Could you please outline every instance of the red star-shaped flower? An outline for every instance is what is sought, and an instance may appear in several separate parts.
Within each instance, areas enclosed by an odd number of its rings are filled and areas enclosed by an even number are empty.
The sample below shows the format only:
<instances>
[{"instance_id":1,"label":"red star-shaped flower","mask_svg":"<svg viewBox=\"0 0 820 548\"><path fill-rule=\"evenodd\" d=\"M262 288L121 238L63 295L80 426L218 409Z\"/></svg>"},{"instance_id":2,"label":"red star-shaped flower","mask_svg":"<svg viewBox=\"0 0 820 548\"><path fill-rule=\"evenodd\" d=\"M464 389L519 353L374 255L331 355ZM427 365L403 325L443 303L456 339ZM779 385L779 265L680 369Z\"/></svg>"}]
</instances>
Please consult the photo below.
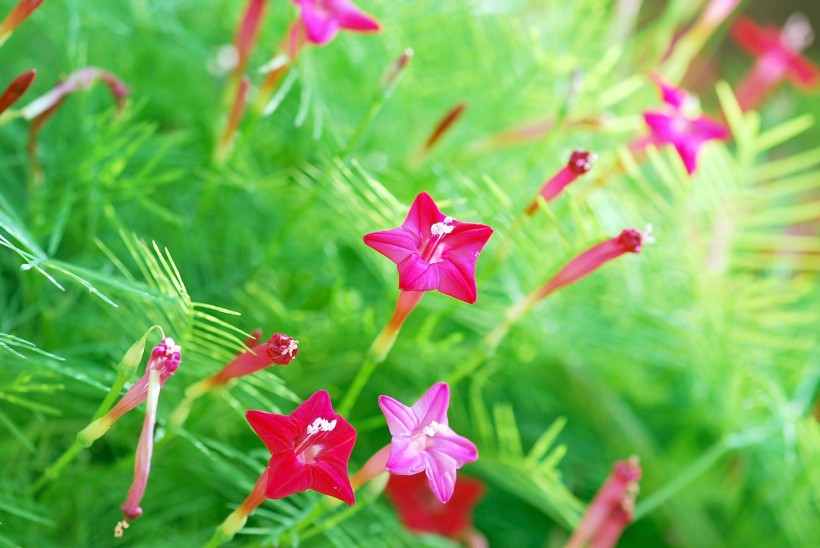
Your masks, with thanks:
<instances>
[{"instance_id":1,"label":"red star-shaped flower","mask_svg":"<svg viewBox=\"0 0 820 548\"><path fill-rule=\"evenodd\" d=\"M268 466L268 481L264 495L273 500L311 489L338 499L350 505L355 501L354 493L348 477L348 463L356 438L356 431L347 421L333 410L328 393L321 389L300 405L289 416L257 411L247 411L246 417L251 426L272 453Z\"/></svg>"},{"instance_id":2,"label":"red star-shaped flower","mask_svg":"<svg viewBox=\"0 0 820 548\"><path fill-rule=\"evenodd\" d=\"M391 475L386 490L387 496L396 508L401 521L407 529L420 533L435 533L446 537L458 539L462 538L465 532L472 528L471 512L485 492L484 484L478 480L463 476L457 479L453 496L446 504L439 501L430 489L427 479L424 473L413 475Z\"/></svg>"},{"instance_id":3,"label":"red star-shaped flower","mask_svg":"<svg viewBox=\"0 0 820 548\"><path fill-rule=\"evenodd\" d=\"M475 266L476 259L493 232L491 227L481 224L460 222L442 214L431 197L423 191L416 197L404 222L400 227L390 230L371 233L363 237L365 243L397 264L399 276L399 288L406 291L426 291L435 290L471 304L476 301Z\"/></svg>"}]
</instances>

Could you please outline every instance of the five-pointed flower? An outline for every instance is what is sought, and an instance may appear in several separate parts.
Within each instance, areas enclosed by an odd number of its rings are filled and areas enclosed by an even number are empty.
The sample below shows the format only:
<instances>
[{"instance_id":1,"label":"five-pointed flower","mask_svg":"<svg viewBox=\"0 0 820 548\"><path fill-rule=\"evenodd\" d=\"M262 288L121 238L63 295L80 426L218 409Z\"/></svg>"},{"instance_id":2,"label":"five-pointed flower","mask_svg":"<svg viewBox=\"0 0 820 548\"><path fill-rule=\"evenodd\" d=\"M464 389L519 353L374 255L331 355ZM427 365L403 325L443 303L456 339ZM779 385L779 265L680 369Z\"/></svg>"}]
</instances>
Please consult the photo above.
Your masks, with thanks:
<instances>
[{"instance_id":1,"label":"five-pointed flower","mask_svg":"<svg viewBox=\"0 0 820 548\"><path fill-rule=\"evenodd\" d=\"M412 476L391 475L386 490L386 494L398 511L402 524L410 530L419 533L434 533L454 539L463 539L472 528L471 512L485 492L484 484L478 480L463 476L457 479L452 497L445 505L433 496L424 474L417 474Z\"/></svg>"},{"instance_id":2,"label":"five-pointed flower","mask_svg":"<svg viewBox=\"0 0 820 548\"><path fill-rule=\"evenodd\" d=\"M316 45L324 45L332 41L341 29L360 32L374 32L380 30L380 25L374 18L361 10L349 0L293 0L294 4L301 8L300 17L306 32L308 41Z\"/></svg>"},{"instance_id":3,"label":"five-pointed flower","mask_svg":"<svg viewBox=\"0 0 820 548\"><path fill-rule=\"evenodd\" d=\"M350 505L356 500L348 476L348 463L356 438L356 431L347 421L333 410L328 393L321 389L300 405L289 416L251 410L246 413L247 421L272 453L268 466L268 481L264 495L273 500L311 489L338 499Z\"/></svg>"},{"instance_id":4,"label":"five-pointed flower","mask_svg":"<svg viewBox=\"0 0 820 548\"><path fill-rule=\"evenodd\" d=\"M690 175L697 169L697 155L702 145L711 140L727 140L730 135L728 129L718 122L706 116L697 114L697 101L683 90L676 88L656 79L664 101L668 107L663 111L647 111L642 115L651 132L649 136L635 143L635 148L642 148L650 144L655 146L670 145L674 146Z\"/></svg>"},{"instance_id":5,"label":"five-pointed flower","mask_svg":"<svg viewBox=\"0 0 820 548\"><path fill-rule=\"evenodd\" d=\"M456 470L478 458L477 448L470 440L457 434L449 427L447 415L450 397L450 389L448 384L441 382L433 385L416 403L409 407L388 396L380 396L379 405L386 418L390 432L393 437L390 447L390 453L385 466L390 473L400 475L412 475L425 472L434 495L443 503L447 502L453 494L456 480Z\"/></svg>"},{"instance_id":6,"label":"five-pointed flower","mask_svg":"<svg viewBox=\"0 0 820 548\"><path fill-rule=\"evenodd\" d=\"M739 45L757 58L755 65L737 87L736 92L739 104L744 111L757 107L776 86L786 79L798 88L809 89L817 87L820 82L820 69L800 54L813 41L813 33L807 19L799 13L788 18L782 29L772 26L760 27L748 18L742 17L738 19L731 29L732 36Z\"/></svg>"},{"instance_id":7,"label":"five-pointed flower","mask_svg":"<svg viewBox=\"0 0 820 548\"><path fill-rule=\"evenodd\" d=\"M408 291L426 291L435 290L471 304L476 301L475 266L476 259L493 232L491 227L481 224L460 222L442 214L431 197L423 191L415 199L403 224L395 229L367 234L364 238L365 243L397 264L400 289Z\"/></svg>"}]
</instances>

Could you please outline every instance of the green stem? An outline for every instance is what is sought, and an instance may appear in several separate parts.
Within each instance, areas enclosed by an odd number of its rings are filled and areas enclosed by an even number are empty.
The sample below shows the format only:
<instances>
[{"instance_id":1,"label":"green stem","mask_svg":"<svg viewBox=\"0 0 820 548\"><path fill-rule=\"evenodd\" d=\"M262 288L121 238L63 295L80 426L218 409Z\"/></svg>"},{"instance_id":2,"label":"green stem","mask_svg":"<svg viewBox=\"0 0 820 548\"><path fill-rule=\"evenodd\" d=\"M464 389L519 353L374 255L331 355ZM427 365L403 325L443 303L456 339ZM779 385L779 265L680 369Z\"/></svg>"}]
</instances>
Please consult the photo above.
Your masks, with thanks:
<instances>
[{"instance_id":1,"label":"green stem","mask_svg":"<svg viewBox=\"0 0 820 548\"><path fill-rule=\"evenodd\" d=\"M87 446L78 440L75 440L73 444L48 468L32 487L32 493L38 493L48 483L57 478L63 469L68 464Z\"/></svg>"}]
</instances>

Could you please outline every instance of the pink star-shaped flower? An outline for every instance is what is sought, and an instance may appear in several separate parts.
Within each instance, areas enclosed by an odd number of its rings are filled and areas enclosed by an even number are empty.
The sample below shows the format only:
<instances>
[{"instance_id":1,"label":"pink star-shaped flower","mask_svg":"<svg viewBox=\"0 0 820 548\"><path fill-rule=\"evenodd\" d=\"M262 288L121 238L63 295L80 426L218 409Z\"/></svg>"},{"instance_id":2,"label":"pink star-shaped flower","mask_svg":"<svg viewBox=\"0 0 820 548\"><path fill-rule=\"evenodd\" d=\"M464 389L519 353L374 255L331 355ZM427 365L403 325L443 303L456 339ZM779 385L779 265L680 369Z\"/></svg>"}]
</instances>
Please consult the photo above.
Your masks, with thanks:
<instances>
[{"instance_id":1,"label":"pink star-shaped flower","mask_svg":"<svg viewBox=\"0 0 820 548\"><path fill-rule=\"evenodd\" d=\"M478 458L477 448L470 440L457 434L449 427L447 415L450 397L450 389L448 384L440 382L433 385L411 408L388 396L379 396L379 405L386 418L390 432L393 437L386 466L390 473L400 475L412 475L425 472L431 489L438 500L445 504L453 495L456 479L456 470Z\"/></svg>"},{"instance_id":2,"label":"pink star-shaped flower","mask_svg":"<svg viewBox=\"0 0 820 548\"><path fill-rule=\"evenodd\" d=\"M356 431L344 418L334 412L328 393L321 389L300 405L289 416L251 410L246 413L247 421L272 453L268 466L268 481L264 496L273 499L283 498L310 489L338 499L352 506L356 498L348 477L348 463L356 438Z\"/></svg>"},{"instance_id":3,"label":"pink star-shaped flower","mask_svg":"<svg viewBox=\"0 0 820 548\"><path fill-rule=\"evenodd\" d=\"M423 191L415 199L403 224L395 229L371 233L363 237L365 243L397 264L399 276L399 288L408 291L426 291L435 290L471 304L476 301L475 266L476 259L493 232L491 227L481 224L460 222L442 214L431 197Z\"/></svg>"},{"instance_id":4,"label":"pink star-shaped flower","mask_svg":"<svg viewBox=\"0 0 820 548\"><path fill-rule=\"evenodd\" d=\"M308 41L316 45L324 45L332 41L341 29L360 32L375 32L380 30L380 25L375 19L361 10L348 0L293 0L293 2L301 8L300 16L307 35Z\"/></svg>"},{"instance_id":5,"label":"pink star-shaped flower","mask_svg":"<svg viewBox=\"0 0 820 548\"><path fill-rule=\"evenodd\" d=\"M820 69L800 53L812 42L813 35L808 21L804 16L797 14L789 18L782 29L773 26L759 27L751 20L745 17L739 18L732 27L731 34L739 45L757 58L755 65L737 87L736 92L740 105L744 111L754 108L760 104L773 89L786 78L797 87L803 89L816 88L820 82Z\"/></svg>"},{"instance_id":6,"label":"pink star-shaped flower","mask_svg":"<svg viewBox=\"0 0 820 548\"><path fill-rule=\"evenodd\" d=\"M704 115L690 115L695 100L684 91L669 85L656 78L656 82L660 88L663 99L668 108L663 111L647 111L642 115L651 132L649 136L637 142L640 148L650 144L657 146L668 145L674 146L690 175L697 169L697 156L702 145L711 140L727 140L730 135L728 129L720 123Z\"/></svg>"}]
</instances>

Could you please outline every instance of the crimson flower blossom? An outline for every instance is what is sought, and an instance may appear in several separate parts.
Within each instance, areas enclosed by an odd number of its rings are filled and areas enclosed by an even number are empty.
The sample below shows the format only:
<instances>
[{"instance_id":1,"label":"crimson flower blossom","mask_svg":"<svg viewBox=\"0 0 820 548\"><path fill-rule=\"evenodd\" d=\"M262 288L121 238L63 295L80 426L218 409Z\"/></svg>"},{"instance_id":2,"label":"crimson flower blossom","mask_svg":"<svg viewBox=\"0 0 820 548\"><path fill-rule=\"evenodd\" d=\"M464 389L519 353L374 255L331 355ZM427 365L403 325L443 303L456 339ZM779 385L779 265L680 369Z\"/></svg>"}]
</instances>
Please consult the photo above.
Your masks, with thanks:
<instances>
[{"instance_id":1,"label":"crimson flower blossom","mask_svg":"<svg viewBox=\"0 0 820 548\"><path fill-rule=\"evenodd\" d=\"M570 184L586 173L590 171L597 157L597 155L582 149L578 149L572 152L566 166L563 168L544 184L539 192L541 197L547 202L554 199ZM532 215L538 208L538 201L536 197L528 207L525 212L526 215Z\"/></svg>"},{"instance_id":2,"label":"crimson flower blossom","mask_svg":"<svg viewBox=\"0 0 820 548\"><path fill-rule=\"evenodd\" d=\"M814 41L811 26L803 14L794 14L787 20L782 29L772 26L760 27L748 18L742 17L738 19L731 29L732 36L741 47L756 57L755 65L736 88L736 96L743 111L754 109L784 80L788 80L797 87L803 89L814 89L820 84L820 69L800 53Z\"/></svg>"},{"instance_id":3,"label":"crimson flower blossom","mask_svg":"<svg viewBox=\"0 0 820 548\"><path fill-rule=\"evenodd\" d=\"M433 385L416 403L409 407L388 396L379 396L379 405L386 418L393 439L389 447L389 455L384 466L391 474L404 475L413 475L424 472L434 495L440 502L445 503L453 496L456 480L456 470L478 458L477 448L470 440L457 434L449 427L447 414L450 398L450 389L448 384L440 382Z\"/></svg>"},{"instance_id":4,"label":"crimson flower blossom","mask_svg":"<svg viewBox=\"0 0 820 548\"><path fill-rule=\"evenodd\" d=\"M365 243L397 264L400 290L425 292L435 290L471 304L476 301L477 295L475 280L475 261L493 232L493 228L482 224L461 222L442 214L429 194L422 192L415 199L403 224L395 229L371 233L363 237Z\"/></svg>"},{"instance_id":5,"label":"crimson flower blossom","mask_svg":"<svg viewBox=\"0 0 820 548\"><path fill-rule=\"evenodd\" d=\"M265 496L274 500L311 489L353 505L355 498L348 476L348 463L356 438L356 431L344 418L333 410L328 393L321 389L300 405L289 416L257 411L247 411L246 417L250 425L272 453L267 469L268 482L265 488Z\"/></svg>"},{"instance_id":6,"label":"crimson flower blossom","mask_svg":"<svg viewBox=\"0 0 820 548\"><path fill-rule=\"evenodd\" d=\"M656 82L660 88L663 99L668 107L662 111L646 111L643 115L644 120L650 130L650 135L633 143L633 149L641 150L650 145L658 146L667 145L674 146L690 175L697 169L697 156L702 145L711 140L727 140L730 135L728 129L720 123L706 116L695 113L697 106L696 100L684 91L669 85L656 78Z\"/></svg>"},{"instance_id":7,"label":"crimson flower blossom","mask_svg":"<svg viewBox=\"0 0 820 548\"><path fill-rule=\"evenodd\" d=\"M463 541L470 546L486 546L486 540L481 544L482 537L473 527L471 515L473 509L485 492L485 485L479 480L463 476L457 479L452 497L445 505L434 497L424 473L409 476L391 475L387 484L386 491L387 496L396 508L401 522L407 529L419 533L433 533L456 540Z\"/></svg>"},{"instance_id":8,"label":"crimson flower blossom","mask_svg":"<svg viewBox=\"0 0 820 548\"><path fill-rule=\"evenodd\" d=\"M380 24L371 16L361 10L349 0L293 0L293 3L300 7L300 18L306 32L308 41L316 45L324 45L333 40L341 29L360 32L375 32L380 30Z\"/></svg>"},{"instance_id":9,"label":"crimson flower blossom","mask_svg":"<svg viewBox=\"0 0 820 548\"><path fill-rule=\"evenodd\" d=\"M589 505L586 512L565 548L580 548L586 546L597 548L609 548L615 546L625 527L633 521L635 500L639 490L638 482L643 474L637 457L633 457L628 460L616 462L610 475Z\"/></svg>"}]
</instances>

